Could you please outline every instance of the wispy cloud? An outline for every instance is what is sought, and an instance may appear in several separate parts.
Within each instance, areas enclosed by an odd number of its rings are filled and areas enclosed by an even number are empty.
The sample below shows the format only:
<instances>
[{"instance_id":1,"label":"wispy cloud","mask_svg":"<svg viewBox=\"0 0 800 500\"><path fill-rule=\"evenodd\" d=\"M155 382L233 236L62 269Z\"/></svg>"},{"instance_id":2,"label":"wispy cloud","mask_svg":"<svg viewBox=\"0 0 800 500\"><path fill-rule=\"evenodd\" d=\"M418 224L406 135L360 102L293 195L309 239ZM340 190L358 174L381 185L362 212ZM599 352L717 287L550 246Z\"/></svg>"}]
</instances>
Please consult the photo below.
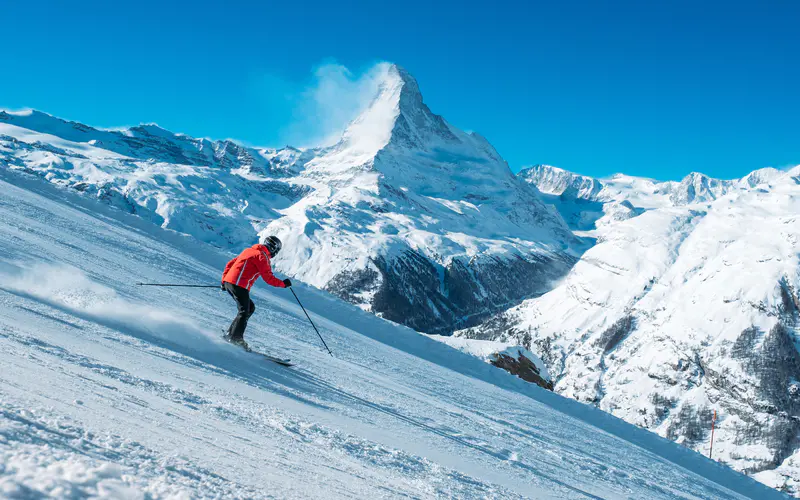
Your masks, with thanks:
<instances>
[{"instance_id":1,"label":"wispy cloud","mask_svg":"<svg viewBox=\"0 0 800 500\"><path fill-rule=\"evenodd\" d=\"M315 67L307 80L303 82L288 82L274 75L265 75L261 82L266 82L273 93L280 88L279 95L273 95L272 99L281 99L290 106L292 120L282 131L280 135L285 144L304 147L332 145L338 140L346 127L362 110L366 108L377 93L379 78L386 63L377 63L365 69L354 71L335 61L328 61Z\"/></svg>"}]
</instances>

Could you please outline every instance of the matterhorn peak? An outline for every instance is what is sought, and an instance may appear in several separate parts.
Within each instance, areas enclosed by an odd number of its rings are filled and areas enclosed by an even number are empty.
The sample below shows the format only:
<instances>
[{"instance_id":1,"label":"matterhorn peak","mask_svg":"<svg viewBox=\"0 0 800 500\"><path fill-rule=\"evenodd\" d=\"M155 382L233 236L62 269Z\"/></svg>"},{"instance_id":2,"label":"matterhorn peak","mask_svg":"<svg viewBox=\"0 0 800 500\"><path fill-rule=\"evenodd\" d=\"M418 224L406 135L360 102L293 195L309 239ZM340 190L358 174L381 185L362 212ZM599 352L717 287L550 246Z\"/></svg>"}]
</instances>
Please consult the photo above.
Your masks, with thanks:
<instances>
[{"instance_id":1,"label":"matterhorn peak","mask_svg":"<svg viewBox=\"0 0 800 500\"><path fill-rule=\"evenodd\" d=\"M391 64L388 70L390 77L397 78L402 82L401 101L401 107L411 106L413 107L424 106L422 95L420 91L418 82L409 72L399 65Z\"/></svg>"},{"instance_id":2,"label":"matterhorn peak","mask_svg":"<svg viewBox=\"0 0 800 500\"><path fill-rule=\"evenodd\" d=\"M377 85L375 95L367 107L350 124L345 131L337 149L346 149L371 156L390 145L408 149L429 150L439 143L457 143L463 140L458 138L452 129L442 117L433 113L424 102L417 81L407 70L396 64L384 63L378 67Z\"/></svg>"}]
</instances>

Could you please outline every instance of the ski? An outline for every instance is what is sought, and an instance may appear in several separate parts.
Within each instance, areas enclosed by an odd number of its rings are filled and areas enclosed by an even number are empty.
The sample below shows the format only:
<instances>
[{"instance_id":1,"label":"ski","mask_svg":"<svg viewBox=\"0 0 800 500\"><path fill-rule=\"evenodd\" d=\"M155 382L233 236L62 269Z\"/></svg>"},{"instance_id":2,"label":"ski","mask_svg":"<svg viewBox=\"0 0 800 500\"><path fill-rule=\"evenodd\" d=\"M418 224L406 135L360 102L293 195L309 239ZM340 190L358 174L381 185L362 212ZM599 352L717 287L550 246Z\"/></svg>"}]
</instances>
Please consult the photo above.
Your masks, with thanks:
<instances>
[{"instance_id":1,"label":"ski","mask_svg":"<svg viewBox=\"0 0 800 500\"><path fill-rule=\"evenodd\" d=\"M250 353L262 356L266 359L275 363L286 367L290 367L295 366L289 359L283 359L279 358L263 353L256 351L251 350Z\"/></svg>"},{"instance_id":2,"label":"ski","mask_svg":"<svg viewBox=\"0 0 800 500\"><path fill-rule=\"evenodd\" d=\"M264 353L256 351L252 349L248 346L246 342L240 343L235 342L231 342L227 337L223 337L223 341L224 340L229 343L240 348L246 352L264 357L268 360L277 364L288 367L295 366L288 358L286 359L280 358Z\"/></svg>"}]
</instances>

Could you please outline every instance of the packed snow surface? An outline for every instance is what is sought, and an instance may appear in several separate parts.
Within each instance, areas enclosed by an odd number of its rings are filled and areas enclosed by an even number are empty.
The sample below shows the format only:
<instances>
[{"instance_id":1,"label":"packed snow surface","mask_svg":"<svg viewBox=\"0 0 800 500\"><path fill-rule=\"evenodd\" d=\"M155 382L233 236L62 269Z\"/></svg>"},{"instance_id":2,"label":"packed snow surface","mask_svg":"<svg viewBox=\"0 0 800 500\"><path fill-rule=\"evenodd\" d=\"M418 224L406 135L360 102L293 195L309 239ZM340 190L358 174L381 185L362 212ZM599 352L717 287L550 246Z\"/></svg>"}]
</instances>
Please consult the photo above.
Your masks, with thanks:
<instances>
[{"instance_id":1,"label":"packed snow surface","mask_svg":"<svg viewBox=\"0 0 800 500\"><path fill-rule=\"evenodd\" d=\"M292 358L298 366L286 369L223 343L219 337L235 311L231 299L218 290L135 286L136 281L218 284L221 267L230 255L101 203L61 190L30 175L0 168L0 448L0 496L16 498L54 497L157 498L393 498L397 497L592 498L782 498L779 493L693 452L597 410L538 388L445 345L371 315L326 294L301 285L297 290L336 357L328 356L289 292L258 284L254 296L257 309L248 329L248 341L257 349Z\"/></svg>"}]
</instances>

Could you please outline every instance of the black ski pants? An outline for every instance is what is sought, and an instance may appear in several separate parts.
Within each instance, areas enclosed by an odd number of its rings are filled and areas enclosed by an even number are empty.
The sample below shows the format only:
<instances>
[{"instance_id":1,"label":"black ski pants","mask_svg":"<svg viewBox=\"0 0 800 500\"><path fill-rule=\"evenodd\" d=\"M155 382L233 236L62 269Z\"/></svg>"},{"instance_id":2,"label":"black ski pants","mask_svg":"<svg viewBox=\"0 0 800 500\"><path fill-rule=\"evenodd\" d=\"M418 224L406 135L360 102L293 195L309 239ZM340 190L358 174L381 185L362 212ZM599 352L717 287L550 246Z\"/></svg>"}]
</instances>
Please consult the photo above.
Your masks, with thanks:
<instances>
[{"instance_id":1,"label":"black ski pants","mask_svg":"<svg viewBox=\"0 0 800 500\"><path fill-rule=\"evenodd\" d=\"M224 284L225 289L233 298L237 305L237 314L230 326L228 330L228 335L233 339L242 339L249 319L255 311L255 306L253 302L250 298L250 294L248 289L226 282Z\"/></svg>"}]
</instances>

